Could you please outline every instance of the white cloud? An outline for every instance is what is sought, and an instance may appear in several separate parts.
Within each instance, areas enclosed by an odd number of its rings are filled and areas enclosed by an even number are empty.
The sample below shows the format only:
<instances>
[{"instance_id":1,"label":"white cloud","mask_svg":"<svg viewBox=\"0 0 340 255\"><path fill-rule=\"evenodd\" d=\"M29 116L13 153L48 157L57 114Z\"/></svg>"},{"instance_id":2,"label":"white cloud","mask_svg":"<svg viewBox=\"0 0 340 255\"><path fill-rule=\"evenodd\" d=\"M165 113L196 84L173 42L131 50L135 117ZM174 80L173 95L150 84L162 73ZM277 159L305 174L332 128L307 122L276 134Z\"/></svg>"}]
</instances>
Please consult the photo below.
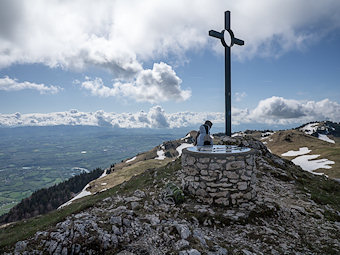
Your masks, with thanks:
<instances>
[{"instance_id":1,"label":"white cloud","mask_svg":"<svg viewBox=\"0 0 340 255\"><path fill-rule=\"evenodd\" d=\"M248 95L244 92L236 92L235 95L235 100L238 102L242 101L243 98L247 96Z\"/></svg>"},{"instance_id":2,"label":"white cloud","mask_svg":"<svg viewBox=\"0 0 340 255\"><path fill-rule=\"evenodd\" d=\"M340 26L340 2L336 0L313 1L307 0L264 0L220 1L202 0L195 4L187 0L158 1L148 0L113 1L109 0L94 1L88 0L61 1L57 0L42 1L1 0L0 5L0 66L4 67L16 63L42 63L53 67L57 66L80 69L93 65L110 69L117 77L132 77L142 70L142 62L164 57L170 54L177 56L177 60L185 59L185 54L191 50L200 50L205 47L213 48L221 52L223 51L219 41L208 36L208 30L213 29L219 31L223 29L223 11L229 9L232 13L232 27L237 37L245 40L245 47L234 47L233 53L242 58L251 58L255 56L278 56L288 51L303 48L318 40L322 40Z\"/></svg>"},{"instance_id":3,"label":"white cloud","mask_svg":"<svg viewBox=\"0 0 340 255\"><path fill-rule=\"evenodd\" d=\"M44 114L37 113L31 114L22 114L18 113L10 114L0 114L0 126L38 126L61 125L83 125L108 126L126 128L174 128L181 127L196 126L202 123L206 120L210 120L215 124L223 124L225 120L225 116L223 112L188 112L166 113L161 106L153 106L148 112L126 113L108 113L103 111L89 112L81 112L74 110ZM299 101L276 97L272 97L264 100L260 101L257 107L251 110L234 108L232 110L232 119L233 125L247 124L255 124L257 123L273 125L301 124L317 120L328 120L338 122L340 118L340 104L326 99L317 102L311 101Z\"/></svg>"},{"instance_id":4,"label":"white cloud","mask_svg":"<svg viewBox=\"0 0 340 255\"><path fill-rule=\"evenodd\" d=\"M0 78L0 90L9 91L17 91L21 90L28 89L36 90L40 92L40 94L55 94L62 90L60 87L51 85L52 86L47 86L43 84L38 84L26 81L22 82L18 82L18 81L19 80L10 78L7 76L3 77L5 78Z\"/></svg>"},{"instance_id":5,"label":"white cloud","mask_svg":"<svg viewBox=\"0 0 340 255\"><path fill-rule=\"evenodd\" d=\"M153 103L158 102L171 100L178 101L183 101L188 99L191 95L191 90L181 90L180 85L182 81L181 80L170 66L162 62L158 64L155 63L152 70L150 69L144 70L139 73L134 81L127 83L118 82L114 83L112 87L105 86L101 78L96 78L94 80L88 79L81 84L81 87L90 91L92 95L104 97L117 96L122 96L131 97L140 102L149 102Z\"/></svg>"},{"instance_id":6,"label":"white cloud","mask_svg":"<svg viewBox=\"0 0 340 255\"><path fill-rule=\"evenodd\" d=\"M219 31L223 29L223 11L229 9L232 14L232 28L238 38L245 40L245 47L233 47L233 53L240 59L252 58L256 56L269 57L277 57L289 51L305 48L312 44L325 38L340 28L340 1L336 0L311 1L307 0L263 0L219 1L204 0L193 3L187 0L158 1L148 0L113 1L109 0L94 1L90 0L75 0L71 1L49 0L24 1L16 0L1 0L0 5L0 68L18 64L40 63L52 67L59 67L67 69L85 70L94 66L110 70L115 78L120 80L111 87L106 87L100 79L83 81L83 87L89 89L94 95L103 96L119 95L132 97L139 101L159 102L165 100L185 100L190 97L190 91L180 89L181 81L170 66L163 63L155 63L152 70L143 68L143 63L171 57L175 63L185 63L189 52L210 49L223 54L223 48L218 40L208 36L208 31L212 29Z\"/></svg>"},{"instance_id":7,"label":"white cloud","mask_svg":"<svg viewBox=\"0 0 340 255\"><path fill-rule=\"evenodd\" d=\"M330 101L329 99L325 99L317 102L313 101L302 101L287 99L280 97L273 96L273 97L265 99L260 101L257 107L251 111L246 119L246 122L254 122L272 124L280 124L303 123L312 121L317 120L324 120L339 121L340 117L340 104L336 102Z\"/></svg>"}]
</instances>

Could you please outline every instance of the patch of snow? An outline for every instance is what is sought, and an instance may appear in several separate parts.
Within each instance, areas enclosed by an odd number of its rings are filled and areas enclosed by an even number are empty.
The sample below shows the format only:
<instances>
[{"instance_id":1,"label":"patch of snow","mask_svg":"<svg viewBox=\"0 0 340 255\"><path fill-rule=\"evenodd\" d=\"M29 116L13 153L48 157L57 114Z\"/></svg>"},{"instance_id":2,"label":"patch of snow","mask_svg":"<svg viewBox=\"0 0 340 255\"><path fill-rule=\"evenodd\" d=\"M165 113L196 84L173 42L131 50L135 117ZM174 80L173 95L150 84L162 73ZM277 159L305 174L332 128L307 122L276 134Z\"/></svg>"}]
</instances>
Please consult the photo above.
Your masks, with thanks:
<instances>
[{"instance_id":1,"label":"patch of snow","mask_svg":"<svg viewBox=\"0 0 340 255\"><path fill-rule=\"evenodd\" d=\"M333 168L332 167L328 165L335 164L335 162L327 159L324 159L312 160L317 158L321 155L304 155L302 156L297 157L291 161L296 165L299 165L302 169L310 172L316 175L321 175L324 173L319 173L313 172L314 170L322 168L327 169Z\"/></svg>"},{"instance_id":2,"label":"patch of snow","mask_svg":"<svg viewBox=\"0 0 340 255\"><path fill-rule=\"evenodd\" d=\"M176 150L179 154L178 157L180 157L182 153L182 150L189 147L193 147L195 145L187 143L182 143L181 145L176 148Z\"/></svg>"},{"instance_id":3,"label":"patch of snow","mask_svg":"<svg viewBox=\"0 0 340 255\"><path fill-rule=\"evenodd\" d=\"M166 157L164 151L165 150L160 150L158 151L157 152L157 157L154 159L160 160L164 160Z\"/></svg>"},{"instance_id":4,"label":"patch of snow","mask_svg":"<svg viewBox=\"0 0 340 255\"><path fill-rule=\"evenodd\" d=\"M89 184L87 184L80 193L67 202L58 207L58 209L60 209L70 204L75 200L79 199L86 196L91 195L91 192L90 192L86 190L89 186Z\"/></svg>"},{"instance_id":5,"label":"patch of snow","mask_svg":"<svg viewBox=\"0 0 340 255\"><path fill-rule=\"evenodd\" d=\"M126 163L129 163L135 160L136 158L136 156L126 161Z\"/></svg>"},{"instance_id":6,"label":"patch of snow","mask_svg":"<svg viewBox=\"0 0 340 255\"><path fill-rule=\"evenodd\" d=\"M263 142L263 144L267 144L267 142Z\"/></svg>"},{"instance_id":7,"label":"patch of snow","mask_svg":"<svg viewBox=\"0 0 340 255\"><path fill-rule=\"evenodd\" d=\"M318 133L318 139L331 143L335 143L335 141L331 139L326 135Z\"/></svg>"},{"instance_id":8,"label":"patch of snow","mask_svg":"<svg viewBox=\"0 0 340 255\"><path fill-rule=\"evenodd\" d=\"M302 131L306 134L311 135L313 133L315 133L319 125L319 124L317 121L316 123L312 123L308 124L301 128L300 127L300 131Z\"/></svg>"},{"instance_id":9,"label":"patch of snow","mask_svg":"<svg viewBox=\"0 0 340 255\"><path fill-rule=\"evenodd\" d=\"M105 169L103 173L98 179L105 177L107 174L107 170Z\"/></svg>"},{"instance_id":10,"label":"patch of snow","mask_svg":"<svg viewBox=\"0 0 340 255\"><path fill-rule=\"evenodd\" d=\"M307 148L309 147L302 147L301 149L300 147L298 151L295 151L291 150L285 153L281 154L281 156L290 156L288 157L294 156L298 156L306 154L312 151Z\"/></svg>"},{"instance_id":11,"label":"patch of snow","mask_svg":"<svg viewBox=\"0 0 340 255\"><path fill-rule=\"evenodd\" d=\"M102 187L103 186L107 185L107 183L101 183Z\"/></svg>"},{"instance_id":12,"label":"patch of snow","mask_svg":"<svg viewBox=\"0 0 340 255\"><path fill-rule=\"evenodd\" d=\"M245 135L241 132L237 132L239 133L235 133L231 135L231 137L242 136L243 136Z\"/></svg>"},{"instance_id":13,"label":"patch of snow","mask_svg":"<svg viewBox=\"0 0 340 255\"><path fill-rule=\"evenodd\" d=\"M267 137L272 135L276 132L264 132L266 133L261 133L262 138L263 137Z\"/></svg>"},{"instance_id":14,"label":"patch of snow","mask_svg":"<svg viewBox=\"0 0 340 255\"><path fill-rule=\"evenodd\" d=\"M86 154L88 152L86 151L81 151L81 154Z\"/></svg>"},{"instance_id":15,"label":"patch of snow","mask_svg":"<svg viewBox=\"0 0 340 255\"><path fill-rule=\"evenodd\" d=\"M272 153L272 151L268 148L267 148L270 153Z\"/></svg>"},{"instance_id":16,"label":"patch of snow","mask_svg":"<svg viewBox=\"0 0 340 255\"><path fill-rule=\"evenodd\" d=\"M184 140L191 137L189 132L185 137L181 138L181 140Z\"/></svg>"},{"instance_id":17,"label":"patch of snow","mask_svg":"<svg viewBox=\"0 0 340 255\"><path fill-rule=\"evenodd\" d=\"M270 142L274 141L272 140L274 139L269 139Z\"/></svg>"}]
</instances>

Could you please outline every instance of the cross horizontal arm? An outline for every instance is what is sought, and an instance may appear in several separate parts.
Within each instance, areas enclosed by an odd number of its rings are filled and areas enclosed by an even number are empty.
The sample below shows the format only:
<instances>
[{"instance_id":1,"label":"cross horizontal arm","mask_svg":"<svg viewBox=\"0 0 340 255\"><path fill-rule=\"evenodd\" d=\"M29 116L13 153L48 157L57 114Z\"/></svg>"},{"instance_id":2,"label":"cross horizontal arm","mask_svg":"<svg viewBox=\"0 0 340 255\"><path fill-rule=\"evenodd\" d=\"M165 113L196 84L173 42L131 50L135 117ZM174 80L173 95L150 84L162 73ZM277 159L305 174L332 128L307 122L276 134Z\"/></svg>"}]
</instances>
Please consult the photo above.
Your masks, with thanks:
<instances>
[{"instance_id":1,"label":"cross horizontal arm","mask_svg":"<svg viewBox=\"0 0 340 255\"><path fill-rule=\"evenodd\" d=\"M244 45L244 41L237 38L233 38L233 43L239 45Z\"/></svg>"},{"instance_id":2,"label":"cross horizontal arm","mask_svg":"<svg viewBox=\"0 0 340 255\"><path fill-rule=\"evenodd\" d=\"M223 34L214 30L210 30L209 32L209 36L215 37L216 38L223 39Z\"/></svg>"}]
</instances>

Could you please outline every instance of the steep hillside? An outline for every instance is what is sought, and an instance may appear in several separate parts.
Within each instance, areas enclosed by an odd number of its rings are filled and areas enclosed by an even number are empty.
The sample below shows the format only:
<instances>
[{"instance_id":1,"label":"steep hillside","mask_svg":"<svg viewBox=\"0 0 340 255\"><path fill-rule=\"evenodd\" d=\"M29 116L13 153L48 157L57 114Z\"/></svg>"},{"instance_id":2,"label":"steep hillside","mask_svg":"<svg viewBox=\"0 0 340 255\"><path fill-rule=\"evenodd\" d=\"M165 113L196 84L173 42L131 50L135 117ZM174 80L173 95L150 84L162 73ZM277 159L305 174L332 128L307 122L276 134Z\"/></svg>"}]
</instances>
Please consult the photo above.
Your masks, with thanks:
<instances>
[{"instance_id":1,"label":"steep hillside","mask_svg":"<svg viewBox=\"0 0 340 255\"><path fill-rule=\"evenodd\" d=\"M190 196L182 185L182 171L179 159L166 163L160 167L152 167L125 182L105 191L78 200L62 209L41 217L18 223L3 229L0 235L0 248L10 253L43 254L79 254L83 253L102 254L255 254L340 254L340 243L338 234L340 230L340 184L323 176L317 176L307 172L290 162L270 153L262 143L251 138L238 137L234 138L219 137L217 142L249 146L256 150L257 199L249 203L248 208L225 208L199 203L194 197ZM184 203L178 204L169 202L168 183L176 185L184 190ZM133 166L128 164L138 159L138 155L134 160L122 162L121 169ZM117 164L113 173L120 170ZM143 160L135 163L140 165ZM162 146L155 151L161 151ZM17 240L23 240L14 244Z\"/></svg>"}]
</instances>

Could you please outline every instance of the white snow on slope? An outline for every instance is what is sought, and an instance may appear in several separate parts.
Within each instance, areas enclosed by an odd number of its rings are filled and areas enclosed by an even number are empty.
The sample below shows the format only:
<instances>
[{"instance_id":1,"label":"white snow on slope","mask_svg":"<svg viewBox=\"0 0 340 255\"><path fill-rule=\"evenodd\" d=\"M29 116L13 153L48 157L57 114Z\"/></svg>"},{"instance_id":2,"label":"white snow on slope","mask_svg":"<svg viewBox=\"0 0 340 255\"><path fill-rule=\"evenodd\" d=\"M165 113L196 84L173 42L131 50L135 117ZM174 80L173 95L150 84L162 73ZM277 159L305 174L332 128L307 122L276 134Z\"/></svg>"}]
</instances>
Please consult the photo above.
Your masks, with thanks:
<instances>
[{"instance_id":1,"label":"white snow on slope","mask_svg":"<svg viewBox=\"0 0 340 255\"><path fill-rule=\"evenodd\" d=\"M157 157L154 159L160 160L164 160L166 158L164 150L161 150L157 151Z\"/></svg>"},{"instance_id":2,"label":"white snow on slope","mask_svg":"<svg viewBox=\"0 0 340 255\"><path fill-rule=\"evenodd\" d=\"M319 124L320 123L311 123L304 126L305 127L300 128L300 131L302 131L307 134L310 135L315 132L316 132L317 128Z\"/></svg>"},{"instance_id":3,"label":"white snow on slope","mask_svg":"<svg viewBox=\"0 0 340 255\"><path fill-rule=\"evenodd\" d=\"M89 184L87 184L79 194L67 202L58 207L58 209L60 209L72 203L73 201L92 194L90 193L92 192L90 192L86 190L89 186Z\"/></svg>"},{"instance_id":4,"label":"white snow on slope","mask_svg":"<svg viewBox=\"0 0 340 255\"><path fill-rule=\"evenodd\" d=\"M237 132L239 133L235 133L231 135L231 137L244 136L243 132Z\"/></svg>"},{"instance_id":5,"label":"white snow on slope","mask_svg":"<svg viewBox=\"0 0 340 255\"><path fill-rule=\"evenodd\" d=\"M181 145L176 148L176 150L179 154L178 157L180 157L182 153L182 150L189 147L193 147L194 146L193 144L183 143Z\"/></svg>"},{"instance_id":6,"label":"white snow on slope","mask_svg":"<svg viewBox=\"0 0 340 255\"><path fill-rule=\"evenodd\" d=\"M285 153L281 154L281 156L298 156L306 154L312 151L307 148L309 147L301 147L303 148L299 148L299 151L295 151L291 150Z\"/></svg>"},{"instance_id":7,"label":"white snow on slope","mask_svg":"<svg viewBox=\"0 0 340 255\"><path fill-rule=\"evenodd\" d=\"M181 138L181 140L186 140L184 139L190 138L190 133L188 133L185 137Z\"/></svg>"},{"instance_id":8,"label":"white snow on slope","mask_svg":"<svg viewBox=\"0 0 340 255\"><path fill-rule=\"evenodd\" d=\"M136 158L136 156L126 161L126 163L129 163L135 160Z\"/></svg>"},{"instance_id":9,"label":"white snow on slope","mask_svg":"<svg viewBox=\"0 0 340 255\"><path fill-rule=\"evenodd\" d=\"M331 139L326 135L318 133L318 139L331 143L335 143L335 141Z\"/></svg>"},{"instance_id":10,"label":"white snow on slope","mask_svg":"<svg viewBox=\"0 0 340 255\"><path fill-rule=\"evenodd\" d=\"M291 161L296 165L299 165L302 169L310 172L316 175L321 175L324 173L320 173L312 172L315 170L320 168L329 169L332 167L328 165L334 164L336 162L325 159L312 160L317 158L321 155L304 155L302 156L297 157Z\"/></svg>"},{"instance_id":11,"label":"white snow on slope","mask_svg":"<svg viewBox=\"0 0 340 255\"><path fill-rule=\"evenodd\" d=\"M107 170L105 169L103 173L98 179L105 177L107 174Z\"/></svg>"},{"instance_id":12,"label":"white snow on slope","mask_svg":"<svg viewBox=\"0 0 340 255\"><path fill-rule=\"evenodd\" d=\"M262 133L261 132L261 137L267 137L272 135L276 133L274 132L268 132L270 131Z\"/></svg>"}]
</instances>

